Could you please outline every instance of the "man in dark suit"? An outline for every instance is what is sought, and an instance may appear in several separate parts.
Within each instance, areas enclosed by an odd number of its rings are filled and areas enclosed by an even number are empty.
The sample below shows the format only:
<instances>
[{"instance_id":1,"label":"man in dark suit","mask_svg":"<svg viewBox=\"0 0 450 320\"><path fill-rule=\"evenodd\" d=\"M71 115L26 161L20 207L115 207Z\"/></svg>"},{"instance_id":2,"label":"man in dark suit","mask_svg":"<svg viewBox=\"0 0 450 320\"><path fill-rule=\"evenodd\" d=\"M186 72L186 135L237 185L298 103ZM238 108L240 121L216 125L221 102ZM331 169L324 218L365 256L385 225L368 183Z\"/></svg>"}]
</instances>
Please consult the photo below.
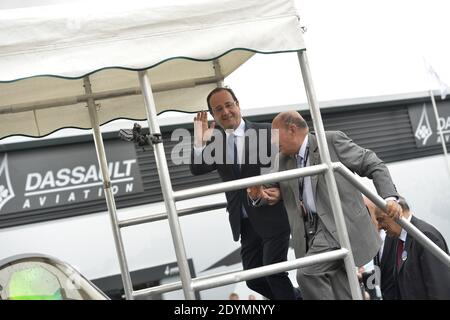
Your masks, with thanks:
<instances>
[{"instance_id":1,"label":"man in dark suit","mask_svg":"<svg viewBox=\"0 0 450 320\"><path fill-rule=\"evenodd\" d=\"M375 259L375 265L378 266L380 273L380 287L383 300L399 300L398 292L396 272L395 263L396 265L396 256L393 254L389 254L395 251L397 240L395 237L386 234L384 230L381 230L382 238L384 241L382 248L378 254ZM382 253L386 252L386 254Z\"/></svg>"},{"instance_id":2,"label":"man in dark suit","mask_svg":"<svg viewBox=\"0 0 450 320\"><path fill-rule=\"evenodd\" d=\"M412 237L391 218L377 210L377 219L380 227L386 230L387 234L380 262L381 276L381 288L384 299L402 299L400 300L450 299L450 268L448 267ZM399 202L403 210L403 216L407 219L437 245L448 254L449 250L445 240L439 231L434 227L428 223L414 216L405 200L402 197ZM383 288L383 278L391 279L395 279L394 285L395 289L391 283Z\"/></svg>"},{"instance_id":3,"label":"man in dark suit","mask_svg":"<svg viewBox=\"0 0 450 320\"><path fill-rule=\"evenodd\" d=\"M377 220L377 216L383 215L383 212L368 198L364 197L364 202L370 213L372 221L379 233L383 243L379 251L374 258L375 273L376 271L378 273L376 277L380 281L379 286L380 284L381 295L383 300L398 300L398 290L397 286L394 265L395 267L395 255L389 253L394 250L396 243L396 237L389 235L387 235L385 230L383 230Z\"/></svg>"},{"instance_id":4,"label":"man in dark suit","mask_svg":"<svg viewBox=\"0 0 450 320\"><path fill-rule=\"evenodd\" d=\"M206 112L199 112L194 120L194 150L190 167L191 171L194 175L202 174L217 170L223 181L230 181L243 178L260 175L262 167L270 167L270 156L265 164L261 155L271 150L270 129L270 124L259 124L244 120L241 116L239 102L232 90L228 88L216 88L207 97L208 110L215 120L209 128ZM234 241L241 240L241 256L244 270L279 262L286 261L290 235L289 225L285 209L281 203L271 207L255 208L249 205L245 189L226 192L227 208ZM296 293L286 272L247 281L248 287L269 299L296 299ZM216 122L219 126L219 130L214 130Z\"/></svg>"}]
</instances>

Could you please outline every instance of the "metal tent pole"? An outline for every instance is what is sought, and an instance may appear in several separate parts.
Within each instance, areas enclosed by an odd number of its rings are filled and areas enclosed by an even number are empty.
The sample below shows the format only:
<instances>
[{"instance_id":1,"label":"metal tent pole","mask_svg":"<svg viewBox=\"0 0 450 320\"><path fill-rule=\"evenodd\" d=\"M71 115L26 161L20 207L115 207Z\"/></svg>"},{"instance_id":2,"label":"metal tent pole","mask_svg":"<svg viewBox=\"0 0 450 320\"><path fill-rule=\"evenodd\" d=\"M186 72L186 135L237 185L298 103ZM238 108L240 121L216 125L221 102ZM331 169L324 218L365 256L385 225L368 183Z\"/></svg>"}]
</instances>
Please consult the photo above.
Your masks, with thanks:
<instances>
[{"instance_id":1,"label":"metal tent pole","mask_svg":"<svg viewBox=\"0 0 450 320\"><path fill-rule=\"evenodd\" d=\"M133 299L132 290L133 290L131 278L126 259L123 243L118 224L118 220L116 212L116 207L114 197L111 188L111 184L104 146L100 130L97 111L96 110L95 103L93 98L89 98L87 101L90 118L98 161L101 169L104 190L114 239L117 256L118 256L122 279L124 287L124 292L127 300ZM85 77L83 80L86 94L91 95L92 91L89 77Z\"/></svg>"},{"instance_id":2,"label":"metal tent pole","mask_svg":"<svg viewBox=\"0 0 450 320\"><path fill-rule=\"evenodd\" d=\"M224 78L220 64L220 60L219 59L215 59L214 61L213 59L213 66L215 74L215 78L217 79L216 83L217 87L223 87L224 85Z\"/></svg>"},{"instance_id":3,"label":"metal tent pole","mask_svg":"<svg viewBox=\"0 0 450 320\"><path fill-rule=\"evenodd\" d=\"M436 127L440 136L441 140L442 147L444 155L444 159L449 176L450 178L450 164L447 151L445 138L443 134L442 129L443 128L439 129L439 116L436 104L434 95L432 90L429 91L429 92L432 104L432 105L436 120Z\"/></svg>"},{"instance_id":4,"label":"metal tent pole","mask_svg":"<svg viewBox=\"0 0 450 320\"><path fill-rule=\"evenodd\" d=\"M335 221L340 244L342 248L349 250L349 252L344 259L345 267L353 299L361 300L362 296L356 273L356 269L343 213L341 204L328 147L321 115L313 86L311 74L305 49L297 53L300 65L306 92L310 108L317 139L320 155L322 163L326 164L328 168L325 174L325 178Z\"/></svg>"},{"instance_id":5,"label":"metal tent pole","mask_svg":"<svg viewBox=\"0 0 450 320\"><path fill-rule=\"evenodd\" d=\"M159 176L170 228L173 240L179 269L181 281L183 285L183 291L186 299L190 300L194 300L195 296L184 244L179 221L177 214L169 172L162 142L160 129L157 120L156 108L147 71L139 71L139 80L141 88L143 94L150 134L155 138L153 144L154 153Z\"/></svg>"}]
</instances>

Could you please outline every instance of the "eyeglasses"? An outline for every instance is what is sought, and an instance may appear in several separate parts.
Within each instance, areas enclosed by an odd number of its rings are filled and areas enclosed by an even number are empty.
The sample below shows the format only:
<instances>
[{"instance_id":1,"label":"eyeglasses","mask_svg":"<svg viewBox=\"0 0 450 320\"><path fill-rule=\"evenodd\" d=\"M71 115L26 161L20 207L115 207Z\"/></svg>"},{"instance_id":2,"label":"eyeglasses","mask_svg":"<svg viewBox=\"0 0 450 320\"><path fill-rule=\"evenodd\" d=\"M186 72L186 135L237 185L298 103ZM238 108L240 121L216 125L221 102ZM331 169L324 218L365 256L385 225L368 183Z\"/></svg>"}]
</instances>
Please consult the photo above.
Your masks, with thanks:
<instances>
[{"instance_id":1,"label":"eyeglasses","mask_svg":"<svg viewBox=\"0 0 450 320\"><path fill-rule=\"evenodd\" d=\"M213 113L221 113L226 109L228 110L233 108L236 104L236 101L226 101L223 106L221 105L218 106L214 108L212 108Z\"/></svg>"}]
</instances>

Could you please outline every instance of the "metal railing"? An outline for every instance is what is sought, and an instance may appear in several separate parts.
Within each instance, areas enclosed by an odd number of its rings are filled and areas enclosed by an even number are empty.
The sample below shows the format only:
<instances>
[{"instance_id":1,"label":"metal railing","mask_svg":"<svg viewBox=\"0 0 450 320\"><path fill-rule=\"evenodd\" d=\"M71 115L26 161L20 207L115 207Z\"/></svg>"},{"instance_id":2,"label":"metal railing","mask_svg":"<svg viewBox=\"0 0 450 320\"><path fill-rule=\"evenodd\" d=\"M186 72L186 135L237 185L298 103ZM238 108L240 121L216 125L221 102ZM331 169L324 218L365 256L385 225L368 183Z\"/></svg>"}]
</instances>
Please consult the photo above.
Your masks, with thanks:
<instances>
[{"instance_id":1,"label":"metal railing","mask_svg":"<svg viewBox=\"0 0 450 320\"><path fill-rule=\"evenodd\" d=\"M118 224L120 228L123 228L152 222L164 220L168 218L166 212L161 212L146 216L128 219L119 221ZM194 206L194 207L177 210L178 217L191 215L193 214L205 212L213 210L226 208L228 202L220 202L215 204Z\"/></svg>"},{"instance_id":2,"label":"metal railing","mask_svg":"<svg viewBox=\"0 0 450 320\"><path fill-rule=\"evenodd\" d=\"M192 279L193 286L194 290L204 290L216 287L253 279L277 273L288 271L294 269L344 258L348 254L348 250L344 249L339 249L332 251L318 254L289 261L281 262L252 269L229 271ZM132 292L134 297L140 297L164 293L181 289L182 287L181 281Z\"/></svg>"},{"instance_id":3,"label":"metal railing","mask_svg":"<svg viewBox=\"0 0 450 320\"><path fill-rule=\"evenodd\" d=\"M275 273L287 271L311 265L342 258L348 254L349 250L343 248L337 250L270 265L247 270L233 271L192 279L193 286L194 290L202 290L237 282L244 281L268 275ZM322 174L325 170L323 164L319 165L273 173L227 182L219 183L213 186L192 188L192 189L180 191L174 193L174 198L178 200L210 195L222 192L226 190L243 189L250 186L282 181L314 174ZM450 267L450 256L448 255L414 226L404 218L402 218L396 221L413 237L440 260ZM340 174L351 183L379 207L386 208L386 201L368 188L347 168L342 163L336 162L332 162L332 170ZM183 288L180 281L172 283L141 290L132 293L136 297L165 293ZM195 212L195 207L188 211ZM230 183L234 188L230 189Z\"/></svg>"}]
</instances>

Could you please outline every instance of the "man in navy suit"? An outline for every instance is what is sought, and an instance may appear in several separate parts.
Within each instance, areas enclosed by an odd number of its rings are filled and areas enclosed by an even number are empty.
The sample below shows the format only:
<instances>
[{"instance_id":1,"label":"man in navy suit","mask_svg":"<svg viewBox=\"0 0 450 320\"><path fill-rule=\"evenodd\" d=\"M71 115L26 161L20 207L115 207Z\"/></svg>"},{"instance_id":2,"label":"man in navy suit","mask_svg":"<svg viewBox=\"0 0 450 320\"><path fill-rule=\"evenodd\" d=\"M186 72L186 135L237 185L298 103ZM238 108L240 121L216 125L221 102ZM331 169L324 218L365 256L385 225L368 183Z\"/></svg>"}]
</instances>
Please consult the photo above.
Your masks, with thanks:
<instances>
[{"instance_id":1,"label":"man in navy suit","mask_svg":"<svg viewBox=\"0 0 450 320\"><path fill-rule=\"evenodd\" d=\"M270 124L255 123L242 119L238 100L232 90L228 88L220 87L211 91L207 98L208 109L215 121L209 127L206 110L198 113L194 120L194 148L191 159L190 170L195 175L202 174L217 170L223 181L228 181L260 175L262 167L270 168L270 156L266 152L271 150L271 128ZM282 203L272 206L255 208L248 203L247 195L245 189L226 192L227 208L234 241L241 240L241 256L244 270L279 262L286 261L289 246L290 230L286 212ZM269 299L295 299L297 294L286 272L247 281L248 287ZM265 152L269 159L267 164L261 155ZM218 130L214 130L216 122L219 126ZM215 144L215 148L209 148Z\"/></svg>"},{"instance_id":2,"label":"man in navy suit","mask_svg":"<svg viewBox=\"0 0 450 320\"><path fill-rule=\"evenodd\" d=\"M450 268L433 255L430 251L425 248L396 223L393 219L383 213L378 209L376 212L377 220L380 226L387 233L381 255L379 259L381 274L381 288L383 299L420 300L450 299ZM406 201L401 197L399 203L403 210L403 216L407 219L437 245L448 254L449 250L445 240L441 234L435 227L413 215Z\"/></svg>"},{"instance_id":3,"label":"man in navy suit","mask_svg":"<svg viewBox=\"0 0 450 320\"><path fill-rule=\"evenodd\" d=\"M394 267L396 257L392 254L384 254L384 252L391 252L396 244L397 237L389 235L387 235L385 230L383 230L377 220L377 217L383 214L379 208L368 198L364 197L364 202L369 211L373 223L378 230L383 243L379 251L372 261L376 267L374 272L378 272L376 279L379 279L380 283L379 283L381 294L383 300L398 300L398 292ZM401 230L394 232L400 234ZM363 284L368 287L368 283ZM397 224L395 226L401 229Z\"/></svg>"}]
</instances>

